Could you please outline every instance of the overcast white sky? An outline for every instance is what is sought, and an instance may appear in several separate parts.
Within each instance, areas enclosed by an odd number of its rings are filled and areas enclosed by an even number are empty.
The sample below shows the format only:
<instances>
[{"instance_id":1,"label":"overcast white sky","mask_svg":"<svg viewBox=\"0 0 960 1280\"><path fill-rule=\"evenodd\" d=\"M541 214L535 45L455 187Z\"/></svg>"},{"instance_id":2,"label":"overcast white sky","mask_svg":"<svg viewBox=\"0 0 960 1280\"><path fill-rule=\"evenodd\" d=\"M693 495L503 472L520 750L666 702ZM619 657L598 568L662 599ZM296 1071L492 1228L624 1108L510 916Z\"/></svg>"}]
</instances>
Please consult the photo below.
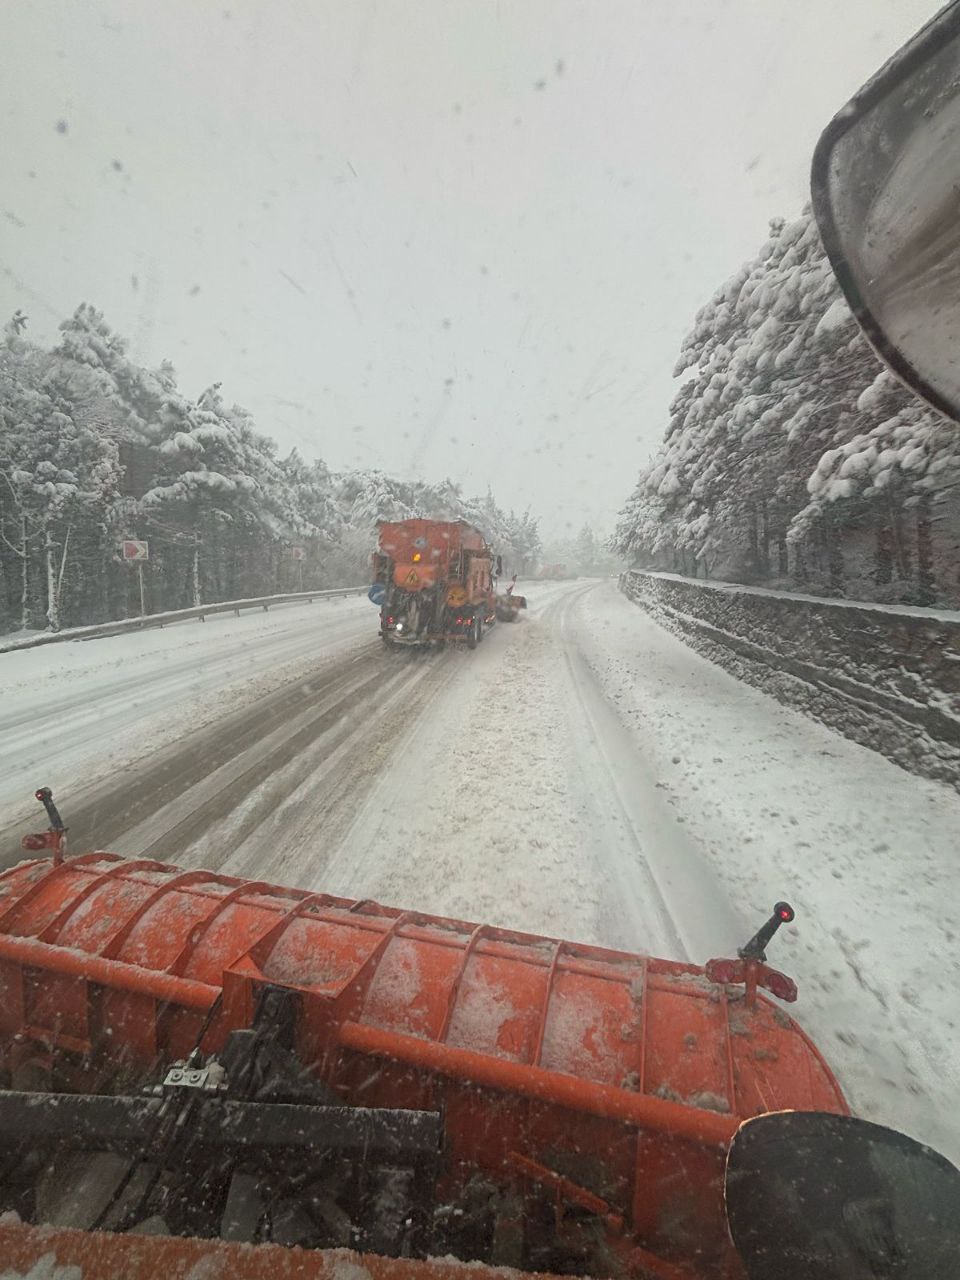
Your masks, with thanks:
<instances>
[{"instance_id":1,"label":"overcast white sky","mask_svg":"<svg viewBox=\"0 0 960 1280\"><path fill-rule=\"evenodd\" d=\"M217 379L280 443L339 466L376 466L404 476L451 477L478 493L489 483L505 502L534 508L551 534L589 519L606 532L664 428L676 353L697 308L763 241L769 216L795 214L806 199L809 159L819 130L866 77L938 8L927 0L266 0L5 0L0 5L0 317L22 306L42 340L81 300L97 304L144 364L170 357L191 396Z\"/></svg>"}]
</instances>

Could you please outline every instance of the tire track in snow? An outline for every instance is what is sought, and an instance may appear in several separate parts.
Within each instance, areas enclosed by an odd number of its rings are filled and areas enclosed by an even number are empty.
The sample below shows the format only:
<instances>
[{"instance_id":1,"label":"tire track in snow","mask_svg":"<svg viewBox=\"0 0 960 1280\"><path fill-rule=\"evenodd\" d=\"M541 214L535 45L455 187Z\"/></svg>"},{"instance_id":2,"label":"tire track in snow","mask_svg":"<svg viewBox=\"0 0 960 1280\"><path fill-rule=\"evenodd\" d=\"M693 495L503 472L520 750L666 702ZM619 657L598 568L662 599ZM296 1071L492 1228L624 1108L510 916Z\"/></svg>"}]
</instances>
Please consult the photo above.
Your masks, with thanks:
<instances>
[{"instance_id":1,"label":"tire track in snow","mask_svg":"<svg viewBox=\"0 0 960 1280\"><path fill-rule=\"evenodd\" d=\"M329 689L313 690L305 708L271 730L256 737L249 746L168 802L137 827L121 836L124 852L133 856L170 857L170 849L177 849L177 858L196 863L190 848L201 842L207 869L218 870L229 855L232 842L242 840L283 797L274 786L265 789L264 784L287 775L286 765L297 764L302 775L304 757L318 749L330 751L330 741L344 737L344 725L374 697L393 686L408 673L401 671L385 674L380 664L365 654L358 667L333 681ZM287 779L291 790L298 784L299 778Z\"/></svg>"},{"instance_id":2,"label":"tire track in snow","mask_svg":"<svg viewBox=\"0 0 960 1280\"><path fill-rule=\"evenodd\" d=\"M301 888L324 882L331 855L383 770L388 770L408 734L413 731L438 691L454 676L460 654L435 654L383 653L387 665L400 663L400 669L361 702L352 707L334 734L326 735L268 779L262 796L252 795L243 807L257 810L256 822L248 823L220 869L229 874L264 878ZM186 850L185 858L199 865L206 865L202 848Z\"/></svg>"},{"instance_id":3,"label":"tire track in snow","mask_svg":"<svg viewBox=\"0 0 960 1280\"><path fill-rule=\"evenodd\" d=\"M447 686L436 690L428 719L420 719L397 744L352 824L329 854L323 873L303 886L474 920L681 959L721 954L743 940L694 844L644 772L646 767L591 674L577 643L576 610L597 583L566 583L539 595L531 586L529 619L513 626L499 625L480 651L456 665Z\"/></svg>"},{"instance_id":4,"label":"tire track in snow","mask_svg":"<svg viewBox=\"0 0 960 1280\"><path fill-rule=\"evenodd\" d=\"M75 852L103 846L124 853L149 853L175 862L200 829L220 822L256 784L317 737L348 715L352 700L360 686L369 686L370 697L398 668L387 660L379 641L367 641L343 657L318 661L314 668L233 712L131 763L107 779L58 797L70 831L70 849ZM0 831L0 866L11 865L21 859L20 838L27 826L17 820Z\"/></svg>"},{"instance_id":5,"label":"tire track in snow","mask_svg":"<svg viewBox=\"0 0 960 1280\"><path fill-rule=\"evenodd\" d=\"M589 606L590 595L604 584L595 582L558 600L548 613L558 631L565 679L570 692L569 714L571 726L583 745L575 760L582 779L577 788L594 820L586 824L595 845L595 856L607 879L602 902L619 945L631 950L642 949L673 958L702 963L713 955L733 954L748 934L703 853L656 786L654 767L642 754L600 686L579 643L578 611Z\"/></svg>"},{"instance_id":6,"label":"tire track in snow","mask_svg":"<svg viewBox=\"0 0 960 1280\"><path fill-rule=\"evenodd\" d=\"M92 783L108 778L198 728L229 720L229 712L317 668L346 645L364 643L372 628L369 602L349 601L277 608L268 615L215 615L203 626L182 623L158 630L7 654L0 657L0 731L0 802L10 823L25 815L33 821L32 793L39 784L50 784L69 808L68 795L81 804Z\"/></svg>"},{"instance_id":7,"label":"tire track in snow","mask_svg":"<svg viewBox=\"0 0 960 1280\"><path fill-rule=\"evenodd\" d=\"M575 826L565 821L554 785L553 755L565 728L562 708L550 689L549 664L539 657L544 603L530 586L530 609L524 622L498 625L475 653L453 656L451 680L435 697L428 717L411 726L332 854L324 876L305 886L471 920L591 941L590 928L596 904L594 875L580 856ZM565 584L544 589L546 601L571 589Z\"/></svg>"}]
</instances>

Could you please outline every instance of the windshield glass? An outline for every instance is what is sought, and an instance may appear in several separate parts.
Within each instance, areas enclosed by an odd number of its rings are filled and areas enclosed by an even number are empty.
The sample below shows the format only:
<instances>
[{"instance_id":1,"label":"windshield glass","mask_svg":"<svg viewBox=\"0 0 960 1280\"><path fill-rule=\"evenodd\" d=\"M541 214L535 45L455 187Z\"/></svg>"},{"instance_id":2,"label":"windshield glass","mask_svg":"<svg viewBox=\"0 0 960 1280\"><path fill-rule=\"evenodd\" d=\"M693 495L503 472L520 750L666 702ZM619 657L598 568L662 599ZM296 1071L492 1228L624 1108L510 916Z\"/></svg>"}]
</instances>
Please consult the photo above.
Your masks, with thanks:
<instances>
[{"instance_id":1,"label":"windshield glass","mask_svg":"<svg viewBox=\"0 0 960 1280\"><path fill-rule=\"evenodd\" d=\"M723 1216L724 1159L740 1123L769 1111L827 1112L894 1129L960 1163L960 938L955 924L960 820L960 431L884 369L843 300L809 207L810 156L829 118L931 15L929 0L667 3L224 0L41 0L5 10L0 146L0 1209L0 1234L34 1224L113 1232L472 1261L564 1275L739 1276ZM859 1222L917 1223L883 1204L850 1209ZM956 186L942 155L935 182Z\"/></svg>"}]
</instances>

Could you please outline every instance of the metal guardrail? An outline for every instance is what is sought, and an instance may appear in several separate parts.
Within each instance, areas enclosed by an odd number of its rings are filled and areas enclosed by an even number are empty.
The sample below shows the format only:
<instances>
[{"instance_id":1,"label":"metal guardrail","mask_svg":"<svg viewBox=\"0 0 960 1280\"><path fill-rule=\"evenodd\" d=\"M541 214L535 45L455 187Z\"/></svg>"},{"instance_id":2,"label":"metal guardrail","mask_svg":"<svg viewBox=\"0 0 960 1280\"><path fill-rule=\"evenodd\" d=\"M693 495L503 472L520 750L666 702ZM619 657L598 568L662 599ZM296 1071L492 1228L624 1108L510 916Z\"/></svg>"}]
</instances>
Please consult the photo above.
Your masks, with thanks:
<instances>
[{"instance_id":1,"label":"metal guardrail","mask_svg":"<svg viewBox=\"0 0 960 1280\"><path fill-rule=\"evenodd\" d=\"M206 615L233 612L239 617L241 610L260 607L266 612L273 605L295 602L311 602L315 599L327 599L357 595L368 591L368 586L359 586L282 594L249 599L206 604L185 609L152 614L53 632L46 632L0 645L0 654L64 641L93 639L158 627L193 618L204 622Z\"/></svg>"}]
</instances>

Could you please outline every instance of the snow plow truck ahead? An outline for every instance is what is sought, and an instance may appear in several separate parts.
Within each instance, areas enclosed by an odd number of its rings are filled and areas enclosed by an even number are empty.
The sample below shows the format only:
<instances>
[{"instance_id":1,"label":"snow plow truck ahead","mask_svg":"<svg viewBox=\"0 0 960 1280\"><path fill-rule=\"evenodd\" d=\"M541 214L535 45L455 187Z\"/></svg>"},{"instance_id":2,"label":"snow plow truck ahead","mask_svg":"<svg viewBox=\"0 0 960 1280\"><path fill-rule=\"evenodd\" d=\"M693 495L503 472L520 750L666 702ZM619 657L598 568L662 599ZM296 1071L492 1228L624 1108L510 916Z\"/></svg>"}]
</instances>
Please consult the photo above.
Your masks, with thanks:
<instances>
[{"instance_id":1,"label":"snow plow truck ahead","mask_svg":"<svg viewBox=\"0 0 960 1280\"><path fill-rule=\"evenodd\" d=\"M385 643L392 646L443 647L449 642L464 643L473 650L483 638L484 628L495 620L494 557L481 532L464 521L439 521L415 518L397 522L379 522L378 547L372 558L373 580L372 597L381 604L380 633Z\"/></svg>"}]
</instances>

